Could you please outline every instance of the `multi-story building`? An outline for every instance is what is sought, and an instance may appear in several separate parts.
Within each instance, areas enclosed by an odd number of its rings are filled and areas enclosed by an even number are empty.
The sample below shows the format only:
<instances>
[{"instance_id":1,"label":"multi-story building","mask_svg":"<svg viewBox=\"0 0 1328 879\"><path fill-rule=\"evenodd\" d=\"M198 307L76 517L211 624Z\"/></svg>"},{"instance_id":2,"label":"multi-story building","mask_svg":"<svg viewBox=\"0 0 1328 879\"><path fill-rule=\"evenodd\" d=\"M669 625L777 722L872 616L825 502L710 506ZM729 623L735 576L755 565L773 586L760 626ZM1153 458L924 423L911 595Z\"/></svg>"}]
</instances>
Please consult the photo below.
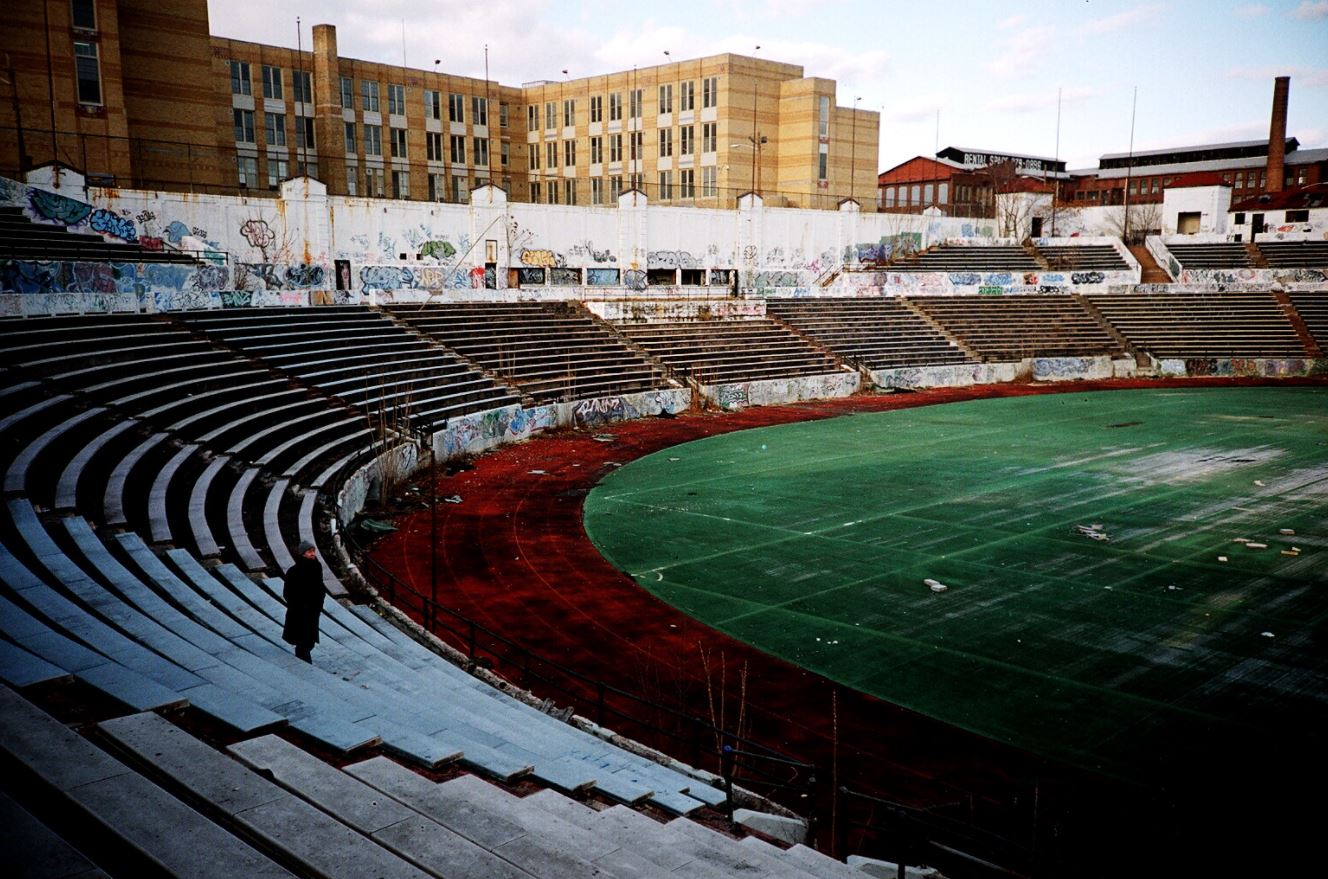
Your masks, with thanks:
<instances>
[{"instance_id":1,"label":"multi-story building","mask_svg":"<svg viewBox=\"0 0 1328 879\"><path fill-rule=\"evenodd\" d=\"M950 146L937 153L935 158L918 156L879 174L877 180L877 209L884 212L917 214L933 207L946 215L990 218L995 215L996 194L1021 190L1031 183L1044 183L1050 186L1053 181L1065 179L1065 163L1056 159L980 149Z\"/></svg>"},{"instance_id":2,"label":"multi-story building","mask_svg":"<svg viewBox=\"0 0 1328 879\"><path fill-rule=\"evenodd\" d=\"M55 162L81 169L92 183L166 189L267 191L300 172L319 178L333 194L457 201L487 182L502 186L513 200L586 205L614 205L618 194L634 188L661 202L731 207L740 194L754 191L772 205L833 208L848 197L872 206L880 114L838 105L834 80L804 76L802 67L730 53L584 78L509 86L486 80L340 57L333 25L314 25L309 45L294 49L210 36L205 0L130 0L48 0L42 4L19 4L4 47L11 51L11 119L0 122L0 172L16 176L37 165Z\"/></svg>"}]
</instances>

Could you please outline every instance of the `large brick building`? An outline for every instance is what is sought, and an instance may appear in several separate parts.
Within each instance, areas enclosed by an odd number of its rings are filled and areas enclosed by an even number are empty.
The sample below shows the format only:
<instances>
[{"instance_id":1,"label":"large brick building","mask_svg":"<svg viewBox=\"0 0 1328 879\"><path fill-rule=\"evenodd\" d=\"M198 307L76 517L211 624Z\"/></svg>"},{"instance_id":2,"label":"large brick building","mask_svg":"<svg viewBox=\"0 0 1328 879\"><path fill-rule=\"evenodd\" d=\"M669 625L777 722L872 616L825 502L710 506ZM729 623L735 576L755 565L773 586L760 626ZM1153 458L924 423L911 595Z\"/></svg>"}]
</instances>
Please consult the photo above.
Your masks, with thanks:
<instances>
[{"instance_id":1,"label":"large brick building","mask_svg":"<svg viewBox=\"0 0 1328 879\"><path fill-rule=\"evenodd\" d=\"M834 80L805 76L800 66L728 54L564 81L510 84L340 57L333 25L315 25L303 50L211 36L205 0L43 0L6 11L3 51L10 53L12 99L0 101L0 172L12 176L50 161L79 168L95 184L201 191L268 190L303 169L327 184L330 193L460 201L475 187L489 181L503 187L515 201L613 205L616 194L635 187L660 202L732 207L738 195L755 190L771 205L832 208L848 197L872 206L879 133L879 113L838 106Z\"/></svg>"}]
</instances>

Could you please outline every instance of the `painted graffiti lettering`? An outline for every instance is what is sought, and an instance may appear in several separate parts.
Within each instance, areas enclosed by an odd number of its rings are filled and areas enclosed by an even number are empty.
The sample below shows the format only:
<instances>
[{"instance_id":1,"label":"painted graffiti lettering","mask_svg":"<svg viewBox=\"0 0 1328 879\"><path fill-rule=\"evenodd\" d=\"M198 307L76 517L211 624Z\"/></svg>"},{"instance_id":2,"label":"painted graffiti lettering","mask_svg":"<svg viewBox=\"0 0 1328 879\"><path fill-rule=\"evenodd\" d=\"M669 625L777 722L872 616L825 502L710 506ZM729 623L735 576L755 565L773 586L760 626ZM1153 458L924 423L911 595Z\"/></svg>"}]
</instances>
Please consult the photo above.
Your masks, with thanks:
<instances>
[{"instance_id":1,"label":"painted graffiti lettering","mask_svg":"<svg viewBox=\"0 0 1328 879\"><path fill-rule=\"evenodd\" d=\"M137 242L137 233L132 221L106 209L98 209L93 211L89 219L89 224L93 230L130 242Z\"/></svg>"},{"instance_id":2,"label":"painted graffiti lettering","mask_svg":"<svg viewBox=\"0 0 1328 879\"><path fill-rule=\"evenodd\" d=\"M549 268L564 266L564 260L562 256L547 249L522 249L520 253L520 260L525 266Z\"/></svg>"},{"instance_id":3,"label":"painted graffiti lettering","mask_svg":"<svg viewBox=\"0 0 1328 879\"><path fill-rule=\"evenodd\" d=\"M252 247L262 249L269 246L275 242L276 236L265 219L251 219L244 222L238 231Z\"/></svg>"}]
</instances>

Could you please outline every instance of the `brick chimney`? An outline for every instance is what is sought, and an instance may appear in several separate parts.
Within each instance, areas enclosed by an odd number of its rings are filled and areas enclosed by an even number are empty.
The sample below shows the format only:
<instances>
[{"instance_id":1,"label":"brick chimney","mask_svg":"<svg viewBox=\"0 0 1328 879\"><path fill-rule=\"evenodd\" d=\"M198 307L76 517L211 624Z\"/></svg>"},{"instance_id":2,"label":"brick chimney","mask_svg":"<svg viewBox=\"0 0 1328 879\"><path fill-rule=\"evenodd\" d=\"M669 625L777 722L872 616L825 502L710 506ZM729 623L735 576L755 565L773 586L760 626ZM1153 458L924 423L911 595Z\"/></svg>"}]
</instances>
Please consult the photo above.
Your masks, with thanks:
<instances>
[{"instance_id":1,"label":"brick chimney","mask_svg":"<svg viewBox=\"0 0 1328 879\"><path fill-rule=\"evenodd\" d=\"M1267 164L1267 178L1265 192L1270 193L1281 192L1283 188L1289 84L1290 77L1282 76L1275 79Z\"/></svg>"}]
</instances>

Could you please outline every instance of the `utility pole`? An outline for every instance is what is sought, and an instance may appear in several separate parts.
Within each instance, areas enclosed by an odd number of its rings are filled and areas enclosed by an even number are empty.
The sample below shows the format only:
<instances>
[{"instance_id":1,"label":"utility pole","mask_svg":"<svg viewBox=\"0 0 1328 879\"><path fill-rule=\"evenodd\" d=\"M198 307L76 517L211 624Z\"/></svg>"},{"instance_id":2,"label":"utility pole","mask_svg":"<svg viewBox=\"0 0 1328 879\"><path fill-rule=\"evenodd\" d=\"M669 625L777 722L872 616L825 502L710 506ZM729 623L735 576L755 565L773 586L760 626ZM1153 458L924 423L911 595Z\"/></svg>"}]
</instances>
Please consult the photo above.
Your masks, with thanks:
<instances>
[{"instance_id":1,"label":"utility pole","mask_svg":"<svg viewBox=\"0 0 1328 879\"><path fill-rule=\"evenodd\" d=\"M1130 228L1129 193L1132 177L1133 144L1135 128L1135 115L1137 104L1137 84L1133 91L1129 147L1127 159L1127 174L1125 183L1123 203L1124 207L1123 230L1123 235L1127 246L1129 242Z\"/></svg>"}]
</instances>

